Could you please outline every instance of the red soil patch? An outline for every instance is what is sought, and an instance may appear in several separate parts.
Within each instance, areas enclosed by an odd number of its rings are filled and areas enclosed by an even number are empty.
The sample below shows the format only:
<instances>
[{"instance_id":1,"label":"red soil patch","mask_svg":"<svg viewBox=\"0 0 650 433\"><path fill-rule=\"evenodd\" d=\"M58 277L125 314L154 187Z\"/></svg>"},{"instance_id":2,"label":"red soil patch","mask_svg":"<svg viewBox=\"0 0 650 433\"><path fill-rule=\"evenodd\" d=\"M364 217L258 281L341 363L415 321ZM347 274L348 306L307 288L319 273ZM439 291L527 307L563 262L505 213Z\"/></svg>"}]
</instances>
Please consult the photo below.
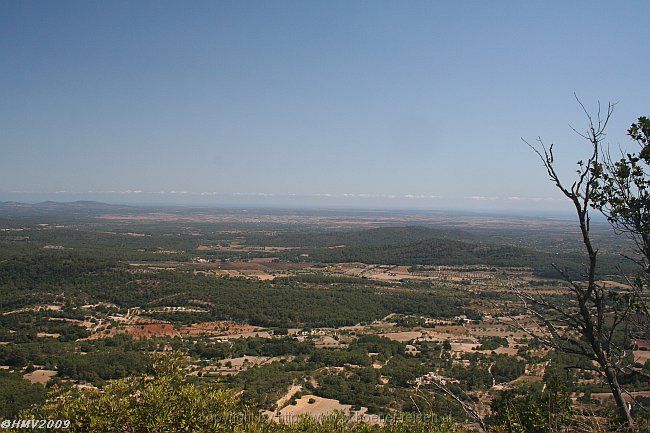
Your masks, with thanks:
<instances>
[{"instance_id":1,"label":"red soil patch","mask_svg":"<svg viewBox=\"0 0 650 433\"><path fill-rule=\"evenodd\" d=\"M92 335L87 338L90 340L104 338L109 338L119 334L129 334L135 339L158 337L173 337L180 336L179 332L174 328L172 324L164 322L150 322L146 323L128 324L118 326L107 331L103 331Z\"/></svg>"},{"instance_id":2,"label":"red soil patch","mask_svg":"<svg viewBox=\"0 0 650 433\"><path fill-rule=\"evenodd\" d=\"M203 322L181 327L180 332L183 335L194 336L203 334L216 335L227 335L247 333L262 330L263 328L250 325L240 324L227 321L216 321L214 322Z\"/></svg>"}]
</instances>

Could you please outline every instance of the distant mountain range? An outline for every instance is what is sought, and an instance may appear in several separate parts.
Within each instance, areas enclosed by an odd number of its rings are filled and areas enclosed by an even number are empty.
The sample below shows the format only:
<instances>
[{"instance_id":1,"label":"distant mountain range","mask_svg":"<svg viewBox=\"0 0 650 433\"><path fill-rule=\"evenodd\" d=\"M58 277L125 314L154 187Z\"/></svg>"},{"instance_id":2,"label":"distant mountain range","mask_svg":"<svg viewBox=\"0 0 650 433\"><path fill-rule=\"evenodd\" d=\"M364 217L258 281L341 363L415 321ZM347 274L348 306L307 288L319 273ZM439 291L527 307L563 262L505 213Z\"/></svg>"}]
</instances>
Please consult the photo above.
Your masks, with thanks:
<instances>
[{"instance_id":1,"label":"distant mountain range","mask_svg":"<svg viewBox=\"0 0 650 433\"><path fill-rule=\"evenodd\" d=\"M120 205L116 205L93 201L85 201L63 202L47 201L36 203L25 203L13 201L0 202L0 217L7 216L21 217L19 216L29 216L66 214L90 216L108 212L126 212L130 213L143 210L134 206Z\"/></svg>"}]
</instances>

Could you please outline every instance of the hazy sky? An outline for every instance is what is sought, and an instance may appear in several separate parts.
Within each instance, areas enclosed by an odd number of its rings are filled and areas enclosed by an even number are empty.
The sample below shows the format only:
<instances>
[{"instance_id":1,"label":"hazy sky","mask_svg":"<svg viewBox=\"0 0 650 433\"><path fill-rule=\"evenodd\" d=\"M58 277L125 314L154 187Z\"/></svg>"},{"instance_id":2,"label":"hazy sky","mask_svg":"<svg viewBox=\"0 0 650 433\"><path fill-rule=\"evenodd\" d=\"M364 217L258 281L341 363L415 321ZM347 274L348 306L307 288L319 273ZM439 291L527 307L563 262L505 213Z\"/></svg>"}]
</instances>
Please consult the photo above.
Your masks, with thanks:
<instances>
[{"instance_id":1,"label":"hazy sky","mask_svg":"<svg viewBox=\"0 0 650 433\"><path fill-rule=\"evenodd\" d=\"M512 2L246 1L173 2L0 1L0 199L92 199L127 202L134 201L366 206L489 209L551 209L562 205L534 156L519 139L541 136L556 143L561 160L576 162L587 149L573 134L567 125L583 126L583 117L572 96L575 91L591 109L598 101L619 101L609 136L612 145L626 145L625 128L640 115L650 115L649 1Z\"/></svg>"}]
</instances>

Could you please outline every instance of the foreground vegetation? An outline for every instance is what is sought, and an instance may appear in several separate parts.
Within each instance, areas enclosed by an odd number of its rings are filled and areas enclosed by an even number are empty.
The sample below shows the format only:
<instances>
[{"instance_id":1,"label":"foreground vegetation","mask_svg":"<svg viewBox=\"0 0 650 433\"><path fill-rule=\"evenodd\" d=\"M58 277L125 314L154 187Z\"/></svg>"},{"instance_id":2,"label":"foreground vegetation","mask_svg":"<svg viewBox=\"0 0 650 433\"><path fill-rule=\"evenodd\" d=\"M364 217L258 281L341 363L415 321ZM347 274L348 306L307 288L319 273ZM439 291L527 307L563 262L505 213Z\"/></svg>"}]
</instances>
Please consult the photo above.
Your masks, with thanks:
<instances>
[{"instance_id":1,"label":"foreground vegetation","mask_svg":"<svg viewBox=\"0 0 650 433\"><path fill-rule=\"evenodd\" d=\"M421 433L461 433L466 431L447 419L432 416L398 418L382 426L351 422L342 416L333 415L319 420L304 417L291 424L280 424L269 421L258 412L244 406L232 392L212 385L187 382L183 363L177 358L160 358L154 365L154 376L134 377L113 382L102 391L76 392L63 393L50 399L44 406L23 412L20 417L28 419L63 419L73 421L68 431L81 433L132 432L175 432L184 431L200 433L229 432L251 433L256 432L282 433L303 432L354 432L399 433L404 432Z\"/></svg>"},{"instance_id":2,"label":"foreground vegetation","mask_svg":"<svg viewBox=\"0 0 650 433\"><path fill-rule=\"evenodd\" d=\"M46 403L21 411L16 417L23 419L50 419L71 420L70 427L65 431L89 433L122 432L240 432L315 433L319 432L410 433L465 433L468 429L449 418L426 412L414 414L396 413L380 424L371 424L352 421L342 414L334 414L320 418L298 417L287 423L273 422L254 408L246 405L232 391L217 385L187 380L186 365L178 355L158 355L153 364L153 375L136 376L111 382L102 391L92 390L81 391L54 389ZM488 424L488 430L493 433L518 432L551 432L578 431L587 433L610 431L600 422L577 414L573 409L567 387L555 379L546 387L518 388L503 394L492 404L494 413Z\"/></svg>"}]
</instances>

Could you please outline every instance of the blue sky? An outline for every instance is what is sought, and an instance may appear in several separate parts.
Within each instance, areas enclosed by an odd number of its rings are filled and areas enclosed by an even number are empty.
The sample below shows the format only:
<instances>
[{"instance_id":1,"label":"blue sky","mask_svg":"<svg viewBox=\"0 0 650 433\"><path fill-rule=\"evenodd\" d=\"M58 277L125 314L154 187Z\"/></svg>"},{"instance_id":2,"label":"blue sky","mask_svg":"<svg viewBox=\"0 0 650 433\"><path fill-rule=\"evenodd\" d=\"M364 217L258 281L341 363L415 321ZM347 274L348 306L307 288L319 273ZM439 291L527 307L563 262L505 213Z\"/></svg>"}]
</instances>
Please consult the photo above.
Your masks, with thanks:
<instances>
[{"instance_id":1,"label":"blue sky","mask_svg":"<svg viewBox=\"0 0 650 433\"><path fill-rule=\"evenodd\" d=\"M389 207L547 210L564 206L529 149L519 139L541 136L555 143L566 174L586 149L567 125L581 126L584 119L572 96L575 91L591 109L599 101L619 101L608 139L615 146L628 144L624 131L638 116L650 114L650 58L646 55L650 1L604 2L462 2L299 1L121 2L39 2L2 0L0 10L0 199L96 199L106 201L224 204L331 205Z\"/></svg>"}]
</instances>

